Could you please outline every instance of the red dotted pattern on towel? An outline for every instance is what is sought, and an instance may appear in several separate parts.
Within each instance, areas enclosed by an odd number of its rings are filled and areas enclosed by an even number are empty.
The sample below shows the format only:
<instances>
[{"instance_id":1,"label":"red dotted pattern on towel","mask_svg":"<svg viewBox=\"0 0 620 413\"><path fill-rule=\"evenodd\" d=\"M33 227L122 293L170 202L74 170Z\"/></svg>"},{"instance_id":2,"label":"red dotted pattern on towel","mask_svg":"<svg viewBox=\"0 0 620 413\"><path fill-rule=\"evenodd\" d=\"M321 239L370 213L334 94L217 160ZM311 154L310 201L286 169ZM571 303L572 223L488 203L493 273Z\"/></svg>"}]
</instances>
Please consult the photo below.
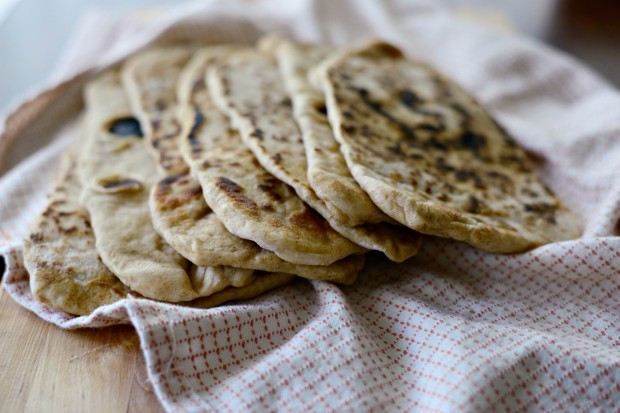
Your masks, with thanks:
<instances>
[{"instance_id":1,"label":"red dotted pattern on towel","mask_svg":"<svg viewBox=\"0 0 620 413\"><path fill-rule=\"evenodd\" d=\"M165 407L171 411L345 411L411 411L438 412L461 411L591 411L596 408L612 411L620 405L620 238L610 237L555 244L513 257L488 254L455 242L428 240L418 257L398 266L373 257L359 283L343 289L328 283L299 281L252 301L205 311L134 298L100 309L88 318L71 318L32 300L18 253L9 254L11 270L7 288L16 299L49 320L70 328L132 322L139 333L151 379Z\"/></svg>"}]
</instances>

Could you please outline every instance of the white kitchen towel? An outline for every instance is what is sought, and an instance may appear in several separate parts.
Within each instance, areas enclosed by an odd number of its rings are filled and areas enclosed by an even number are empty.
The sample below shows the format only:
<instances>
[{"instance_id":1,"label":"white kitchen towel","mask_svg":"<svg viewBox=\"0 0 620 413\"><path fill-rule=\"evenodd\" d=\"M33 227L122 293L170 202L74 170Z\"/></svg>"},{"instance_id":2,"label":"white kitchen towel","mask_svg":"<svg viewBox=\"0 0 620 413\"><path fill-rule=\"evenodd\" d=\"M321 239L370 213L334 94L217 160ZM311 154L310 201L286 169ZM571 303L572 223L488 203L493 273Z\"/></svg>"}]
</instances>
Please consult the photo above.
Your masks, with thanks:
<instances>
[{"instance_id":1,"label":"white kitchen towel","mask_svg":"<svg viewBox=\"0 0 620 413\"><path fill-rule=\"evenodd\" d=\"M202 2L177 11L154 23L99 13L88 20L45 90L33 92L5 121L0 139L0 250L6 261L5 288L18 303L62 328L99 327L123 322L135 325L156 393L167 411L418 411L422 412L541 411L619 411L620 405L620 93L569 57L531 41L460 21L432 1L231 0ZM81 88L90 75L152 42L197 41L207 42L251 42L264 32L276 32L295 39L345 46L373 36L395 42L410 55L430 62L465 87L490 110L518 141L538 157L541 176L585 224L584 236L578 240L551 244L520 255L489 254L457 242L428 237L419 255L399 265L373 255L358 282L350 287L301 280L253 300L202 310L132 298L101 308L88 317L72 317L35 301L28 288L28 275L22 264L22 240L30 220L42 208L59 155L76 133L75 122L81 108Z\"/></svg>"}]
</instances>

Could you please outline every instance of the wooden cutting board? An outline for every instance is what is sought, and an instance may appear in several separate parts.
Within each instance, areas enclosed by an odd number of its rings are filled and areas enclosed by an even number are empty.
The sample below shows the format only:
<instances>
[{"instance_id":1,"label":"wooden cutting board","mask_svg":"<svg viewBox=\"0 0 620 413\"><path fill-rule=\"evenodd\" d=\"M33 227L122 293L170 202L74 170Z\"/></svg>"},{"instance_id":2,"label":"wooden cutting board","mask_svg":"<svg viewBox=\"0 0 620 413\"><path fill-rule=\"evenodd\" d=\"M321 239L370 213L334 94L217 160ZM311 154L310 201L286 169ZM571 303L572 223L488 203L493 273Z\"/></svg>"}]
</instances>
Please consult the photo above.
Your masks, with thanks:
<instances>
[{"instance_id":1,"label":"wooden cutting board","mask_svg":"<svg viewBox=\"0 0 620 413\"><path fill-rule=\"evenodd\" d=\"M148 379L138 337L131 326L110 327L102 329L64 330L44 321L15 303L0 284L0 395L0 412L43 412L48 413L85 412L94 413L139 412L164 412Z\"/></svg>"}]
</instances>

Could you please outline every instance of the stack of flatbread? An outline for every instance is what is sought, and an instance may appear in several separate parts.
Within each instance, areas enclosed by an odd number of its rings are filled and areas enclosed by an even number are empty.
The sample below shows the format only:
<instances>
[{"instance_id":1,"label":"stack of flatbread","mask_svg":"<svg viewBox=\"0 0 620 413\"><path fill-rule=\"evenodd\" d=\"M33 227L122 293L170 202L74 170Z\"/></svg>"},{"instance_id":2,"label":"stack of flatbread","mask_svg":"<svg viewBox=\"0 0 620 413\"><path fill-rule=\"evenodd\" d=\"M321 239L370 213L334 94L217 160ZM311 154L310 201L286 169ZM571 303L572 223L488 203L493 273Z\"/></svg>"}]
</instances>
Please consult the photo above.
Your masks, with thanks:
<instances>
[{"instance_id":1,"label":"stack of flatbread","mask_svg":"<svg viewBox=\"0 0 620 413\"><path fill-rule=\"evenodd\" d=\"M353 283L364 264L365 252L378 251L394 262L402 262L418 253L424 234L455 239L494 253L517 253L546 243L574 238L581 234L577 221L535 174L530 158L468 93L424 63L408 60L395 46L375 41L357 49L340 51L268 36L254 48L231 45L166 47L145 50L93 79L84 90L85 105L80 136L63 161L46 208L33 223L25 244L25 263L35 297L67 313L81 315L130 295L200 307L214 306L230 300L254 297L299 277L345 284Z\"/></svg>"}]
</instances>

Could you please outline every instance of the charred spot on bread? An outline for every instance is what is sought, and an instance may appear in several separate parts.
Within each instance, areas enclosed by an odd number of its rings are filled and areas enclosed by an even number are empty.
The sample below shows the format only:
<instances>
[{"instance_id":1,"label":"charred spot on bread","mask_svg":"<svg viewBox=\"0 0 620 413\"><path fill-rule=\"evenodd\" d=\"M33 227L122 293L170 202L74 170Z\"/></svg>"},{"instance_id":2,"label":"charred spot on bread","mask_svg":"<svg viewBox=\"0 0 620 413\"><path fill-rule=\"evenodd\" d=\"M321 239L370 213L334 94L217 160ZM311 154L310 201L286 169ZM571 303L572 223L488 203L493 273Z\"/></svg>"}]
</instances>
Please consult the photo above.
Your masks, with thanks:
<instances>
[{"instance_id":1,"label":"charred spot on bread","mask_svg":"<svg viewBox=\"0 0 620 413\"><path fill-rule=\"evenodd\" d=\"M135 117L122 117L110 121L107 127L108 132L115 135L119 137L138 137L142 138L144 136L139 122Z\"/></svg>"},{"instance_id":2,"label":"charred spot on bread","mask_svg":"<svg viewBox=\"0 0 620 413\"><path fill-rule=\"evenodd\" d=\"M217 178L216 183L217 188L221 190L234 205L252 213L257 213L259 209L257 204L253 200L246 196L244 188L239 185L235 182L225 177L221 176Z\"/></svg>"}]
</instances>

